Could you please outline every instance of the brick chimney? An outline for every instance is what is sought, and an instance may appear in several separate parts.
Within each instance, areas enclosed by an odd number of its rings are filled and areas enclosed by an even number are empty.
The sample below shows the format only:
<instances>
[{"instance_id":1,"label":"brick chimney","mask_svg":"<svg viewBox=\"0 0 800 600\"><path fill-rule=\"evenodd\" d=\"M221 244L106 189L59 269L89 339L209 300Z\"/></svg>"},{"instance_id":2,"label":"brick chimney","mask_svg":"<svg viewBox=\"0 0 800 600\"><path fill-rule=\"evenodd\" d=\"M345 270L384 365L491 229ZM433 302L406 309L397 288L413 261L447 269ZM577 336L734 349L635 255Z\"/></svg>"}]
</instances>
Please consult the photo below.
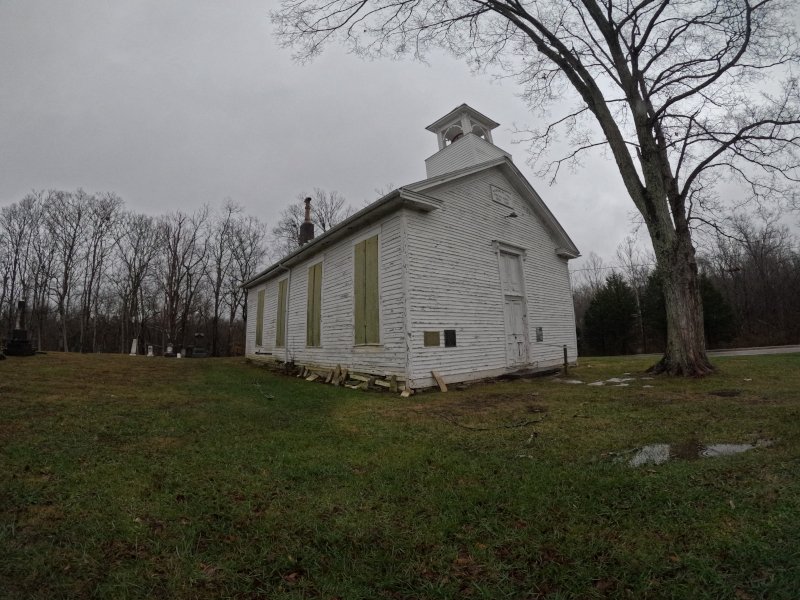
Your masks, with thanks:
<instances>
[{"instance_id":1,"label":"brick chimney","mask_svg":"<svg viewBox=\"0 0 800 600\"><path fill-rule=\"evenodd\" d=\"M312 240L315 236L314 229L314 225L311 220L311 198L309 197L304 200L305 204L305 218L303 223L301 224L299 234L299 243L301 246Z\"/></svg>"}]
</instances>

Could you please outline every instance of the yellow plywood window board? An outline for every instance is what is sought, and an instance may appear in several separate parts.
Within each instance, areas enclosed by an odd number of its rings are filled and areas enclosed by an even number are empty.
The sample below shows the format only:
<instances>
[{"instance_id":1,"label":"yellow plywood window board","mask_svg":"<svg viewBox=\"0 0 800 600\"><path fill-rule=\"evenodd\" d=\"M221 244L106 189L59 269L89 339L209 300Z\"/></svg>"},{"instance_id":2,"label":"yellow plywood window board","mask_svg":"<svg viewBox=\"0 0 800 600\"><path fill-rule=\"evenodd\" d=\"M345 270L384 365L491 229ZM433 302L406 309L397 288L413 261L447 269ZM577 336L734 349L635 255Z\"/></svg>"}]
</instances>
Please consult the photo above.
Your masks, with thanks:
<instances>
[{"instance_id":1,"label":"yellow plywood window board","mask_svg":"<svg viewBox=\"0 0 800 600\"><path fill-rule=\"evenodd\" d=\"M278 283L278 301L276 325L276 347L285 347L286 339L286 320L287 298L287 280L284 279Z\"/></svg>"},{"instance_id":2,"label":"yellow plywood window board","mask_svg":"<svg viewBox=\"0 0 800 600\"><path fill-rule=\"evenodd\" d=\"M436 347L440 346L440 331L423 331L424 342L424 346L429 347Z\"/></svg>"},{"instance_id":3,"label":"yellow plywood window board","mask_svg":"<svg viewBox=\"0 0 800 600\"><path fill-rule=\"evenodd\" d=\"M355 344L376 344L380 342L380 322L378 260L378 236L373 236L355 245L354 266L354 321L355 331L354 338Z\"/></svg>"}]
</instances>

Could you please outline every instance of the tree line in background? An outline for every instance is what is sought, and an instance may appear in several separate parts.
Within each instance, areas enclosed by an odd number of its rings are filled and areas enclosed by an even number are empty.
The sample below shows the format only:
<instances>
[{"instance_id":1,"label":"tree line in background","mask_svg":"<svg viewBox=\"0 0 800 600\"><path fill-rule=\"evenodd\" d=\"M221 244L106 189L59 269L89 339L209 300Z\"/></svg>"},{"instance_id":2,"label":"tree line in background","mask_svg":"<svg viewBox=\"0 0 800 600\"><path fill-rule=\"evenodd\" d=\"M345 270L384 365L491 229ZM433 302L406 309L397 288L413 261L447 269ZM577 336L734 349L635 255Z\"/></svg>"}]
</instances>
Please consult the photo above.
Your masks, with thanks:
<instances>
[{"instance_id":1,"label":"tree line in background","mask_svg":"<svg viewBox=\"0 0 800 600\"><path fill-rule=\"evenodd\" d=\"M759 218L752 216L739 216L731 220L724 233L720 230L704 239L699 251L700 285L706 341L708 348L741 347L800 343L800 243L775 217L763 215ZM632 237L618 248L615 267L606 266L597 255L590 254L586 267L575 273L573 294L581 355L602 355L661 352L665 347L667 326L662 280L651 255L638 249Z\"/></svg>"},{"instance_id":2,"label":"tree line in background","mask_svg":"<svg viewBox=\"0 0 800 600\"><path fill-rule=\"evenodd\" d=\"M230 201L213 211L207 205L192 213L178 211L154 217L127 210L121 198L112 193L91 194L79 189L73 192L55 190L34 192L0 211L0 316L4 333L15 326L18 299L27 301L26 320L35 345L38 349L89 352L129 352L134 339L141 354L151 344L159 353L169 341L179 348L194 344L194 334L204 334L205 344L215 356L240 353L247 308L242 282L253 275L266 257L266 227Z\"/></svg>"},{"instance_id":3,"label":"tree line in background","mask_svg":"<svg viewBox=\"0 0 800 600\"><path fill-rule=\"evenodd\" d=\"M0 209L0 339L15 326L18 299L27 302L25 319L36 348L84 352L130 352L134 339L141 354L151 345L158 354L171 342L177 351L195 344L196 334L202 334L203 345L213 357L242 354L248 306L242 285L269 261L281 258L298 247L297 232L303 217L300 201L285 208L270 236L266 225L229 200L214 210L206 205L191 213L177 211L155 217L128 210L115 193L88 193L80 189L73 192L56 190L32 192L19 201ZM352 212L340 194L315 188L312 215L319 232L327 230Z\"/></svg>"}]
</instances>

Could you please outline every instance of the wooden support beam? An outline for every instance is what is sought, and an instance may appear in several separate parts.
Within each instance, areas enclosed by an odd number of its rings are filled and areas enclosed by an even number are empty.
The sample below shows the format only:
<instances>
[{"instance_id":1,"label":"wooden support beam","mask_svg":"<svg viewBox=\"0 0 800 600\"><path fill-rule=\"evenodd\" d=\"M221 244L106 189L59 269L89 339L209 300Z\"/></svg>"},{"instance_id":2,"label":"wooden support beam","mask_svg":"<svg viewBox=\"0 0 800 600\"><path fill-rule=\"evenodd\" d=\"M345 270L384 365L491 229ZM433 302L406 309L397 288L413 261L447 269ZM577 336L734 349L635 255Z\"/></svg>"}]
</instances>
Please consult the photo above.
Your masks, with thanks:
<instances>
[{"instance_id":1,"label":"wooden support beam","mask_svg":"<svg viewBox=\"0 0 800 600\"><path fill-rule=\"evenodd\" d=\"M443 378L437 371L431 371L432 375L434 379L438 385L441 392L447 392L448 390Z\"/></svg>"}]
</instances>

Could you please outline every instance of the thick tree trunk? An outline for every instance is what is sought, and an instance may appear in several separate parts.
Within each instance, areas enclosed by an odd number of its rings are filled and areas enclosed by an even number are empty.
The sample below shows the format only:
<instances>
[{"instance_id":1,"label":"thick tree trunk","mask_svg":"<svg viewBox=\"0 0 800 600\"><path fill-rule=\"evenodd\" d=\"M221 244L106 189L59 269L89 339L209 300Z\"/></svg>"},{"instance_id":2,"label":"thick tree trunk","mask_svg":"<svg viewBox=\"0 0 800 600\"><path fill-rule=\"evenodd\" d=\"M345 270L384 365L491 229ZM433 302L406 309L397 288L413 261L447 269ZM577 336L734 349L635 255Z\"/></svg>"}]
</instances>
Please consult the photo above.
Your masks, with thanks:
<instances>
[{"instance_id":1,"label":"thick tree trunk","mask_svg":"<svg viewBox=\"0 0 800 600\"><path fill-rule=\"evenodd\" d=\"M665 353L662 359L649 370L654 373L666 373L672 375L699 377L715 371L707 356L703 320L703 312L695 254L688 231L678 232L672 249L656 251L658 264L662 276L667 316L667 337Z\"/></svg>"}]
</instances>

